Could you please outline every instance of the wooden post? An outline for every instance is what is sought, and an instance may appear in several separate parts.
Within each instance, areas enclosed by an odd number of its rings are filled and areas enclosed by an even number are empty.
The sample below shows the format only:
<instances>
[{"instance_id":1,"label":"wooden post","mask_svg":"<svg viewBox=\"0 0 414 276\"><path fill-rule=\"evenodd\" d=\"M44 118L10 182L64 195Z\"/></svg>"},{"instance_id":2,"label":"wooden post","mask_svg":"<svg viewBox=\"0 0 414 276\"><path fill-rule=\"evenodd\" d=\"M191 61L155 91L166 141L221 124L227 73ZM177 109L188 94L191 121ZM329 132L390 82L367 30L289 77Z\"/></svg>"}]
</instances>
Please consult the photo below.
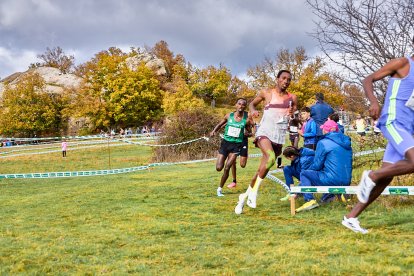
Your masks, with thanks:
<instances>
[{"instance_id":1,"label":"wooden post","mask_svg":"<svg viewBox=\"0 0 414 276\"><path fill-rule=\"evenodd\" d=\"M295 196L292 194L291 194L289 199L290 201L290 205L291 215L294 216L295 214L295 200L296 196ZM291 184L291 188L295 185Z\"/></svg>"}]
</instances>

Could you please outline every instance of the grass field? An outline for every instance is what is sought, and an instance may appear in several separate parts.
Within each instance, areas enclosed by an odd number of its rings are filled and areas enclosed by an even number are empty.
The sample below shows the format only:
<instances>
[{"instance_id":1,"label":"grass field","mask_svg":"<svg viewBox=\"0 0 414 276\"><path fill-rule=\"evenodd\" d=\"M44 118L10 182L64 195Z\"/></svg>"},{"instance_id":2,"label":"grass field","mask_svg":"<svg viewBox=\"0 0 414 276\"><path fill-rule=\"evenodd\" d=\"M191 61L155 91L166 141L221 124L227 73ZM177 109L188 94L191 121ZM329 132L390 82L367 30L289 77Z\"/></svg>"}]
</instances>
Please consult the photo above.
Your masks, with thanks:
<instances>
[{"instance_id":1,"label":"grass field","mask_svg":"<svg viewBox=\"0 0 414 276\"><path fill-rule=\"evenodd\" d=\"M384 197L369 208L360 218L362 225L371 231L368 235L356 234L343 227L340 222L349 207L337 202L291 217L288 203L277 200L285 194L282 188L266 178L260 190L257 209L253 210L246 207L244 213L238 217L233 211L239 194L245 190L258 164L259 158L252 158L245 169L238 169L238 186L235 190L224 189L225 197L217 198L215 193L221 173L216 172L212 162L156 167L150 170L133 173L107 176L47 179L4 179L0 181L0 274L80 274L207 275L211 274L266 275L414 275L414 199L407 197ZM108 154L105 147L85 150L69 151L66 160L57 153L2 159L2 173L16 173L108 169ZM111 148L111 167L116 168L137 166L149 163L151 152L149 148L133 146Z\"/></svg>"}]
</instances>

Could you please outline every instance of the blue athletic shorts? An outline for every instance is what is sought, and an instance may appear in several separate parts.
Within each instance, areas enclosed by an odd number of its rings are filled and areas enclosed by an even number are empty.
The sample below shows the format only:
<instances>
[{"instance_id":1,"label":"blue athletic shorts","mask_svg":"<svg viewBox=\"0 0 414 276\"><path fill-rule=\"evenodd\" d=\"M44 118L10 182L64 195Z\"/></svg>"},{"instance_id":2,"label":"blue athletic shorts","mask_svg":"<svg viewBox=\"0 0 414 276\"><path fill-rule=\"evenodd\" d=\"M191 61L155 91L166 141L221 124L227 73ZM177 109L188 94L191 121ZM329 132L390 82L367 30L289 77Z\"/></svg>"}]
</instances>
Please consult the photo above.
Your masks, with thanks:
<instances>
[{"instance_id":1,"label":"blue athletic shorts","mask_svg":"<svg viewBox=\"0 0 414 276\"><path fill-rule=\"evenodd\" d=\"M378 126L386 139L389 140L384 154L383 161L389 163L395 163L401 160L405 159L405 155L406 151L414 147L414 140L413 136L414 132L414 111L402 104L398 104L396 114L383 114L378 122ZM389 121L389 116L393 116L395 119Z\"/></svg>"}]
</instances>

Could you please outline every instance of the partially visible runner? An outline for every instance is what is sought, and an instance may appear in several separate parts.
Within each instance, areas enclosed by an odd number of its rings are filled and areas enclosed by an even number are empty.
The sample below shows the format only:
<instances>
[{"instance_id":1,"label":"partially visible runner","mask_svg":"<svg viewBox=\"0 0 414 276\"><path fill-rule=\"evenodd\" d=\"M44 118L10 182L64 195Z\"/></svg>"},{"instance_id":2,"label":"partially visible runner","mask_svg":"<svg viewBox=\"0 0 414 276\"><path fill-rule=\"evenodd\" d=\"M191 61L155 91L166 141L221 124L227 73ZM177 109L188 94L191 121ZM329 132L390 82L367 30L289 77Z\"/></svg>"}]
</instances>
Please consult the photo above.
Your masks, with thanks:
<instances>
[{"instance_id":1,"label":"partially visible runner","mask_svg":"<svg viewBox=\"0 0 414 276\"><path fill-rule=\"evenodd\" d=\"M221 178L219 187L217 189L217 196L224 196L222 193L222 189L229 176L229 171L235 162L243 147L243 141L245 136L250 136L252 127L254 123L245 110L247 106L247 100L243 98L238 98L236 105L236 111L229 113L224 116L223 120L218 123L210 134L210 136L214 136L224 125L225 127L224 134L216 161L216 170L220 171L224 169L223 174Z\"/></svg>"},{"instance_id":2,"label":"partially visible runner","mask_svg":"<svg viewBox=\"0 0 414 276\"><path fill-rule=\"evenodd\" d=\"M243 169L246 166L248 157L248 137L245 135L240 153L240 165ZM231 188L235 188L237 185L237 160L234 162L231 169L232 173L233 181L226 187Z\"/></svg>"},{"instance_id":3,"label":"partially visible runner","mask_svg":"<svg viewBox=\"0 0 414 276\"><path fill-rule=\"evenodd\" d=\"M413 136L414 132L414 56L394 59L390 61L378 70L364 79L363 86L366 95L370 102L371 106L369 110L371 115L374 120L379 117L378 126L388 142L383 158L383 163L380 169L373 171L364 171L358 189L357 196L359 201L350 212L343 219L342 224L355 232L365 234L369 231L360 226L358 217L383 191L390 183L395 176L404 175L414 172L414 140ZM377 99L374 94L373 83L388 76L390 76L384 104L380 117L380 107Z\"/></svg>"},{"instance_id":4,"label":"partially visible runner","mask_svg":"<svg viewBox=\"0 0 414 276\"><path fill-rule=\"evenodd\" d=\"M300 136L299 135L299 130L302 127L299 116L299 112L297 110L294 114L294 115L289 121L289 139L293 147L298 148L299 140Z\"/></svg>"},{"instance_id":5,"label":"partially visible runner","mask_svg":"<svg viewBox=\"0 0 414 276\"><path fill-rule=\"evenodd\" d=\"M282 151L282 146L285 142L288 129L288 123L289 119L293 114L297 106L297 97L287 92L289 86L291 81L291 73L285 69L278 72L275 87L266 89L260 91L254 100L250 103L249 108L252 117L258 117L260 112L255 109L259 103L264 102L265 106L262 119L259 127L256 133L255 145L260 148L262 155L259 167L252 180L246 192L240 195L238 203L235 209L235 214L241 214L246 200L249 207L256 208L256 200L259 187L270 169L275 163L276 157L280 155Z\"/></svg>"}]
</instances>

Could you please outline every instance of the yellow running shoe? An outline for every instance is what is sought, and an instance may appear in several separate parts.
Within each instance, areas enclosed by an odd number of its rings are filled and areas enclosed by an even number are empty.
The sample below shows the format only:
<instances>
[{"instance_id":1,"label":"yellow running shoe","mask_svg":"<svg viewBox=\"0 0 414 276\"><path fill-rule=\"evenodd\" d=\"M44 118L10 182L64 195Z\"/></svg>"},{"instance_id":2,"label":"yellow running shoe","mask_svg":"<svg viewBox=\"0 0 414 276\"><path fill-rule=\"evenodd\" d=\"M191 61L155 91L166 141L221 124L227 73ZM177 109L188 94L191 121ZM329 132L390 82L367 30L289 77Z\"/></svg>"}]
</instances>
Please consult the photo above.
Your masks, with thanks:
<instances>
[{"instance_id":1,"label":"yellow running shoe","mask_svg":"<svg viewBox=\"0 0 414 276\"><path fill-rule=\"evenodd\" d=\"M290 194L287 194L287 195L281 198L280 197L280 201L285 201L289 200L290 196Z\"/></svg>"},{"instance_id":2,"label":"yellow running shoe","mask_svg":"<svg viewBox=\"0 0 414 276\"><path fill-rule=\"evenodd\" d=\"M299 212L313 209L319 207L319 205L316 200L312 200L307 202L297 209L296 208L296 212Z\"/></svg>"}]
</instances>

